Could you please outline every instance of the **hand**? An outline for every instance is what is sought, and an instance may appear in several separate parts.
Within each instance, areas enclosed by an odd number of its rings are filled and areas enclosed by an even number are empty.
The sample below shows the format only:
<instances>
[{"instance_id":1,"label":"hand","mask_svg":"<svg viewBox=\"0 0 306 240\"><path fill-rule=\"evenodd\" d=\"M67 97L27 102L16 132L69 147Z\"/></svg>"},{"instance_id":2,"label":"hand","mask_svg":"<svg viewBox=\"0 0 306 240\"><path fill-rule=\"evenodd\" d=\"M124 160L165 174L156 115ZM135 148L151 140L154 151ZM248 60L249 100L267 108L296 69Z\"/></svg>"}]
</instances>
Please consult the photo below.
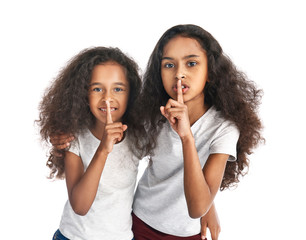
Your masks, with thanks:
<instances>
[{"instance_id":1,"label":"hand","mask_svg":"<svg viewBox=\"0 0 306 240\"><path fill-rule=\"evenodd\" d=\"M70 142L74 140L74 136L70 134L61 134L59 135L54 135L50 136L50 142L57 150L61 150L66 148L69 147L70 143Z\"/></svg>"},{"instance_id":2,"label":"hand","mask_svg":"<svg viewBox=\"0 0 306 240\"><path fill-rule=\"evenodd\" d=\"M207 228L209 228L212 240L218 240L219 235L221 231L221 228L218 216L214 204L213 204L209 211L208 211L206 215L201 218L201 239L207 239Z\"/></svg>"},{"instance_id":3,"label":"hand","mask_svg":"<svg viewBox=\"0 0 306 240\"><path fill-rule=\"evenodd\" d=\"M124 125L120 122L113 123L111 113L110 105L109 101L106 101L107 108L106 111L107 116L106 117L106 123L101 142L99 147L103 152L103 150L109 153L112 151L113 147L114 144L121 141L124 135L124 131L126 131L128 125Z\"/></svg>"},{"instance_id":4,"label":"hand","mask_svg":"<svg viewBox=\"0 0 306 240\"><path fill-rule=\"evenodd\" d=\"M181 139L185 138L184 137L192 135L190 127L190 125L187 106L184 103L183 96L181 84L181 80L177 80L177 101L173 100L174 99L169 99L166 105L167 106L162 106L161 105L160 110L163 116L166 117L173 129L177 132Z\"/></svg>"}]
</instances>

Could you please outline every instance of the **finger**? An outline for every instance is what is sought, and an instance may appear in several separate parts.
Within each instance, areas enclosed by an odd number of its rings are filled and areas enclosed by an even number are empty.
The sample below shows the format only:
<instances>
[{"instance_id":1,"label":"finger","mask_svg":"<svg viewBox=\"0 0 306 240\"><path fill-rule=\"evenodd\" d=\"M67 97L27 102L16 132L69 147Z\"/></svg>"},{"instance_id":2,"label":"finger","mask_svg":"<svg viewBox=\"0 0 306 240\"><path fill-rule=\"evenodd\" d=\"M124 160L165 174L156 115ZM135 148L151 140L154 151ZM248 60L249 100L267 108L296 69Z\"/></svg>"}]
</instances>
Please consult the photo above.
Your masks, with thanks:
<instances>
[{"instance_id":1,"label":"finger","mask_svg":"<svg viewBox=\"0 0 306 240\"><path fill-rule=\"evenodd\" d=\"M53 145L53 147L57 149L57 150L61 150L65 149L70 146L70 143L64 143L66 144Z\"/></svg>"},{"instance_id":2,"label":"finger","mask_svg":"<svg viewBox=\"0 0 306 240\"><path fill-rule=\"evenodd\" d=\"M70 134L63 134L59 135L54 135L50 136L50 143L54 144L52 145L64 144L64 143L72 141L74 138L74 136Z\"/></svg>"},{"instance_id":3,"label":"finger","mask_svg":"<svg viewBox=\"0 0 306 240\"><path fill-rule=\"evenodd\" d=\"M50 143L54 146L63 145L68 144L68 146L70 142L74 140L74 138L72 137L68 138L62 139L55 139L57 140L51 139L50 138Z\"/></svg>"},{"instance_id":4,"label":"finger","mask_svg":"<svg viewBox=\"0 0 306 240\"><path fill-rule=\"evenodd\" d=\"M207 225L202 223L201 226L201 239L204 239L202 240L206 239L207 227Z\"/></svg>"},{"instance_id":5,"label":"finger","mask_svg":"<svg viewBox=\"0 0 306 240\"><path fill-rule=\"evenodd\" d=\"M127 125L122 124L119 122L117 123L108 124L105 128L106 134L110 135L116 133L120 133L122 136L125 130L126 131L128 127Z\"/></svg>"},{"instance_id":6,"label":"finger","mask_svg":"<svg viewBox=\"0 0 306 240\"><path fill-rule=\"evenodd\" d=\"M126 125L122 125L122 128L123 132L127 130L128 126Z\"/></svg>"},{"instance_id":7,"label":"finger","mask_svg":"<svg viewBox=\"0 0 306 240\"><path fill-rule=\"evenodd\" d=\"M184 104L178 102L178 101L171 99L169 99L165 106L165 111L168 112L166 111L172 108L176 108L184 106Z\"/></svg>"},{"instance_id":8,"label":"finger","mask_svg":"<svg viewBox=\"0 0 306 240\"><path fill-rule=\"evenodd\" d=\"M170 123L171 124L172 124L174 120L175 123L175 120L171 118L167 112L165 107L163 106L161 106L160 109L161 113Z\"/></svg>"},{"instance_id":9,"label":"finger","mask_svg":"<svg viewBox=\"0 0 306 240\"><path fill-rule=\"evenodd\" d=\"M184 103L183 99L183 95L182 88L181 80L179 79L177 82L177 100L178 102L183 104Z\"/></svg>"},{"instance_id":10,"label":"finger","mask_svg":"<svg viewBox=\"0 0 306 240\"><path fill-rule=\"evenodd\" d=\"M168 113L167 114L166 110L164 106L161 106L160 109L162 115L167 119L171 126L172 126L174 125L176 121L175 119L170 117Z\"/></svg>"},{"instance_id":11,"label":"finger","mask_svg":"<svg viewBox=\"0 0 306 240\"><path fill-rule=\"evenodd\" d=\"M106 102L107 110L106 108L107 112L106 110L107 117L106 122L107 124L112 123L113 123L112 119L111 114L110 104L108 100Z\"/></svg>"},{"instance_id":12,"label":"finger","mask_svg":"<svg viewBox=\"0 0 306 240\"><path fill-rule=\"evenodd\" d=\"M123 137L123 132L115 132L109 135L109 136L111 140L113 143L113 144L117 144L116 143L121 141Z\"/></svg>"},{"instance_id":13,"label":"finger","mask_svg":"<svg viewBox=\"0 0 306 240\"><path fill-rule=\"evenodd\" d=\"M216 229L212 231L211 230L211 234L212 240L218 240L219 235L220 231L220 229Z\"/></svg>"},{"instance_id":14,"label":"finger","mask_svg":"<svg viewBox=\"0 0 306 240\"><path fill-rule=\"evenodd\" d=\"M165 111L165 107L163 106L161 106L160 109L162 115L167 118L167 115Z\"/></svg>"},{"instance_id":15,"label":"finger","mask_svg":"<svg viewBox=\"0 0 306 240\"><path fill-rule=\"evenodd\" d=\"M211 235L212 240L218 240L218 236L218 235L220 235L215 232L214 231Z\"/></svg>"},{"instance_id":16,"label":"finger","mask_svg":"<svg viewBox=\"0 0 306 240\"><path fill-rule=\"evenodd\" d=\"M176 108L172 108L170 109L166 112L168 116L168 120L169 118L174 124L176 121L177 120L182 120L184 117L184 112L180 109Z\"/></svg>"},{"instance_id":17,"label":"finger","mask_svg":"<svg viewBox=\"0 0 306 240\"><path fill-rule=\"evenodd\" d=\"M118 142L121 142L124 137L124 132L127 130L128 126L126 125L122 125L122 129L120 138L118 138Z\"/></svg>"}]
</instances>

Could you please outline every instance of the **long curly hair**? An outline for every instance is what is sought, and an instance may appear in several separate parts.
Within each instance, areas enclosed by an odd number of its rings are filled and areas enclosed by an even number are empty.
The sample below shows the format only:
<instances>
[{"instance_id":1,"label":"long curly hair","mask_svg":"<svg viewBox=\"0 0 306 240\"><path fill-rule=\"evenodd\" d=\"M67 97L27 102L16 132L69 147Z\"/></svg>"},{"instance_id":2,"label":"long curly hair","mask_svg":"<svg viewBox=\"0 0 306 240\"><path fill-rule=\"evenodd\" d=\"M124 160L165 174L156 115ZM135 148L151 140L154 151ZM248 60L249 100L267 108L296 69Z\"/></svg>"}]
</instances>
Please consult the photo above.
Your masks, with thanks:
<instances>
[{"instance_id":1,"label":"long curly hair","mask_svg":"<svg viewBox=\"0 0 306 240\"><path fill-rule=\"evenodd\" d=\"M144 77L143 84L143 89L141 93L141 99L143 119L147 127L148 134L145 149L148 154L152 154L155 147L159 127L165 122L165 118L160 114L160 106L164 106L170 97L164 89L161 77L161 61L165 45L172 39L177 36L192 38L196 40L206 52L208 61L208 81L205 86L204 91L204 102L220 111L224 118L235 123L240 131L240 136L237 145L237 160L234 162L227 162L226 169L220 189L223 190L239 182L239 176L247 173L249 162L248 156L257 145L264 140L261 135L262 125L261 121L258 116L258 107L260 103L262 95L262 90L258 90L253 82L249 80L243 72L239 71L230 59L224 53L220 45L211 34L200 27L195 25L187 24L189 25L178 25L171 28L164 33L156 45L150 57Z\"/></svg>"},{"instance_id":2,"label":"long curly hair","mask_svg":"<svg viewBox=\"0 0 306 240\"><path fill-rule=\"evenodd\" d=\"M93 47L82 51L70 60L47 89L39 106L39 120L36 121L40 128L40 134L43 140L48 142L50 136L62 134L71 134L75 136L79 134L85 129L89 128L95 123L95 117L91 112L89 106L88 95L89 85L91 80L92 72L95 66L107 62L115 62L124 67L127 79L130 85L130 91L128 101L127 109L122 119L123 123L128 125L127 135L136 147L138 140L137 134L144 134L144 129L138 123L134 109L134 105L135 101L139 95L141 88L141 82L138 65L130 58L117 48ZM47 165L50 169L50 174L49 178L64 178L64 164L65 150L58 150L52 146L50 152Z\"/></svg>"}]
</instances>

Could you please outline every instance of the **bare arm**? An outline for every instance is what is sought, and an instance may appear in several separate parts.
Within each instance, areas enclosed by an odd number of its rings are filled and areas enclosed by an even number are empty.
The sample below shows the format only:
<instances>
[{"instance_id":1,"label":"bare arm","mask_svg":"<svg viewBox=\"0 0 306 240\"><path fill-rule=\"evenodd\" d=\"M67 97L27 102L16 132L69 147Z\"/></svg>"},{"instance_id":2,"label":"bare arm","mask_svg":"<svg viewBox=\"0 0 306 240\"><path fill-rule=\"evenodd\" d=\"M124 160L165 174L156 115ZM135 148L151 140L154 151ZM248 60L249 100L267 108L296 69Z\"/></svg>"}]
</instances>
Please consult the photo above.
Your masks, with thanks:
<instances>
[{"instance_id":1,"label":"bare arm","mask_svg":"<svg viewBox=\"0 0 306 240\"><path fill-rule=\"evenodd\" d=\"M184 187L185 195L188 207L189 215L193 218L197 218L202 216L207 213L221 184L228 156L229 155L223 154L214 154L210 155L203 169L202 170L193 138L189 137L189 138L182 140L184 161Z\"/></svg>"},{"instance_id":2,"label":"bare arm","mask_svg":"<svg viewBox=\"0 0 306 240\"><path fill-rule=\"evenodd\" d=\"M89 210L95 198L99 184L100 179L106 160L108 154L103 152L98 149L86 171L84 173L84 167L82 161L80 157L70 152L66 152L65 163L65 172L66 182L70 204L75 212L80 215L85 215Z\"/></svg>"}]
</instances>

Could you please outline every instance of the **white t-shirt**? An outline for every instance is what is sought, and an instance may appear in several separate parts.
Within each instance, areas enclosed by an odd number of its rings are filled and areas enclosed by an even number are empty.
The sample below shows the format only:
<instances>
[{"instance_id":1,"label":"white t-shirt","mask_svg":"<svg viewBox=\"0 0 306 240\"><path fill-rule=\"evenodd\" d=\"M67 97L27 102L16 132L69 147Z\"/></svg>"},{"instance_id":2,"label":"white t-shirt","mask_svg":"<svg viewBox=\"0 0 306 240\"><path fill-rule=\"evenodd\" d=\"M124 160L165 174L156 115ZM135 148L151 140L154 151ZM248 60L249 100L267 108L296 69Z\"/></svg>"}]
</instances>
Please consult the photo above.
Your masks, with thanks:
<instances>
[{"instance_id":1,"label":"white t-shirt","mask_svg":"<svg viewBox=\"0 0 306 240\"><path fill-rule=\"evenodd\" d=\"M157 145L151 162L145 171L139 182L134 198L133 211L140 219L155 229L164 233L183 237L195 235L200 233L200 219L193 219L189 216L184 193L183 175L184 171L183 166L183 160L182 143L177 133L173 130L167 121L163 126L157 139ZM236 158L236 146L239 136L239 132L236 126L232 123L222 118L215 108L211 107L202 117L192 125L191 129L195 139L195 143L202 168L210 154L219 153L230 154L229 161L234 161Z\"/></svg>"},{"instance_id":2,"label":"white t-shirt","mask_svg":"<svg viewBox=\"0 0 306 240\"><path fill-rule=\"evenodd\" d=\"M126 137L122 142L115 144L112 151L108 156L101 177L96 197L88 213L84 216L77 215L73 210L68 199L65 205L59 229L65 237L75 240L99 240L103 239L114 240L130 240L134 237L131 230L132 222L131 212L139 161L135 157L128 148ZM84 165L84 169L86 170L100 143L100 141L87 129L72 145L69 151L81 157Z\"/></svg>"}]
</instances>

